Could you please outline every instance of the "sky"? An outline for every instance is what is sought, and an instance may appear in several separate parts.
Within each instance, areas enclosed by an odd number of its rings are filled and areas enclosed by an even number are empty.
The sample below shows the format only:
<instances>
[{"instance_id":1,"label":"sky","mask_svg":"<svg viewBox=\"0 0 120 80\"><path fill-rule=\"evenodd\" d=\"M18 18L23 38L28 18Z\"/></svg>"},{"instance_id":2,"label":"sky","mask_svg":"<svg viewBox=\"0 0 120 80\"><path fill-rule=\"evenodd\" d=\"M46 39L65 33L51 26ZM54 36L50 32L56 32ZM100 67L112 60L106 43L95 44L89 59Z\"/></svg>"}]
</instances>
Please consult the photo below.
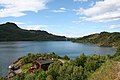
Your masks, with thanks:
<instances>
[{"instance_id":1,"label":"sky","mask_svg":"<svg viewBox=\"0 0 120 80\"><path fill-rule=\"evenodd\" d=\"M120 0L0 0L0 24L8 22L12 22L17 24L20 28L24 29L33 30L44 30L49 32L50 33L63 36L70 37L80 37L95 33L98 33L103 31L112 32L120 32Z\"/></svg>"}]
</instances>

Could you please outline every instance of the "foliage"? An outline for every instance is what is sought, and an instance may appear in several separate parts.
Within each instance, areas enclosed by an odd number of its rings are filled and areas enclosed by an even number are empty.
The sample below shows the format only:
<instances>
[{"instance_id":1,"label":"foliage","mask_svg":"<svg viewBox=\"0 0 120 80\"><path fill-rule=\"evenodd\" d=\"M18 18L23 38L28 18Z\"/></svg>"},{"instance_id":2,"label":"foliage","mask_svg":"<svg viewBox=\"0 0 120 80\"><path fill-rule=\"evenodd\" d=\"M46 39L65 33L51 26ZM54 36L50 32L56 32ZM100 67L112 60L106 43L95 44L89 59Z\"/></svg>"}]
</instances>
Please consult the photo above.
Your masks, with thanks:
<instances>
[{"instance_id":1,"label":"foliage","mask_svg":"<svg viewBox=\"0 0 120 80\"><path fill-rule=\"evenodd\" d=\"M59 56L54 53L54 52L50 54L45 53L43 54L33 54L29 53L28 55L17 59L14 63L14 64L20 61L22 64L23 65L19 67L22 69L23 73L21 73L12 78L12 80L113 80L115 79L118 72L120 69L118 65L120 65L118 61L120 61L120 39L120 33L118 32L110 33L106 32L102 32L99 34L94 34L86 36L81 38L73 39L69 39L76 42L84 42L97 44L101 46L113 46L117 47L117 51L116 52L113 56L111 55L102 56L94 54L95 55L90 56L86 56L84 53L72 60L66 55L62 57ZM63 36L58 36L50 34L45 31L39 31L41 30L36 31L32 30L24 30L19 28L16 24L12 23L8 23L0 25L0 41L5 41L24 40L37 41L56 40L65 40L67 39ZM30 67L33 61L39 59L43 59L46 58L54 58L54 63L50 64L47 71L39 70L41 69L36 70L32 73L27 72L27 71ZM65 63L60 62L59 59L66 60ZM5 80L2 78L0 78L0 80Z\"/></svg>"},{"instance_id":2,"label":"foliage","mask_svg":"<svg viewBox=\"0 0 120 80\"><path fill-rule=\"evenodd\" d=\"M53 75L48 75L46 79L47 80L53 80L55 79L51 76Z\"/></svg>"},{"instance_id":3,"label":"foliage","mask_svg":"<svg viewBox=\"0 0 120 80\"><path fill-rule=\"evenodd\" d=\"M29 72L18 74L20 75L16 75L13 79L14 80L46 80L46 73L44 71L40 70L37 70L33 73L27 73Z\"/></svg>"},{"instance_id":4,"label":"foliage","mask_svg":"<svg viewBox=\"0 0 120 80\"><path fill-rule=\"evenodd\" d=\"M25 73L20 73L20 74L15 76L14 78L13 76L13 80L24 80L25 76Z\"/></svg>"},{"instance_id":5,"label":"foliage","mask_svg":"<svg viewBox=\"0 0 120 80\"><path fill-rule=\"evenodd\" d=\"M48 58L61 59L64 57L61 57L55 54L56 53L52 54L54 53L49 54L45 53L41 54L40 53L36 54L32 54L30 53L26 56L22 57L21 62L22 60L22 64L32 63L34 60L41 59L42 59L46 58L44 59ZM15 60L15 62L16 62L16 61Z\"/></svg>"},{"instance_id":6,"label":"foliage","mask_svg":"<svg viewBox=\"0 0 120 80\"><path fill-rule=\"evenodd\" d=\"M0 78L0 80L4 80L4 78Z\"/></svg>"},{"instance_id":7,"label":"foliage","mask_svg":"<svg viewBox=\"0 0 120 80\"><path fill-rule=\"evenodd\" d=\"M45 31L37 30L26 30L19 28L16 24L8 22L5 24L1 24L0 27L0 41L65 41L66 39L66 37L64 36L59 36L51 34Z\"/></svg>"},{"instance_id":8,"label":"foliage","mask_svg":"<svg viewBox=\"0 0 120 80\"><path fill-rule=\"evenodd\" d=\"M117 49L115 55L114 53L115 58L116 56L120 56L120 45Z\"/></svg>"},{"instance_id":9,"label":"foliage","mask_svg":"<svg viewBox=\"0 0 120 80\"><path fill-rule=\"evenodd\" d=\"M57 62L59 61L55 62L49 66L47 73L47 75L51 75L52 76L54 80L56 80L56 79L59 74L58 73L61 66L61 62Z\"/></svg>"},{"instance_id":10,"label":"foliage","mask_svg":"<svg viewBox=\"0 0 120 80\"><path fill-rule=\"evenodd\" d=\"M102 65L97 71L92 74L91 75L88 79L89 80L114 80L118 77L116 76L119 70L120 70L119 66L117 66L117 62L109 60L105 62L106 63Z\"/></svg>"},{"instance_id":11,"label":"foliage","mask_svg":"<svg viewBox=\"0 0 120 80\"><path fill-rule=\"evenodd\" d=\"M120 42L120 33L118 32L108 33L110 32L102 32L99 34L93 34L86 36L85 36L81 38L71 39L73 42L84 42L82 43L86 42L84 43L90 43L97 44L101 46L111 46L116 47L120 46L118 45Z\"/></svg>"},{"instance_id":12,"label":"foliage","mask_svg":"<svg viewBox=\"0 0 120 80\"><path fill-rule=\"evenodd\" d=\"M109 58L106 56L95 55L91 56L87 56L83 54L80 55L80 56L73 60L71 60L63 64L62 64L59 62L55 62L49 66L49 68L47 72L47 75L50 75L53 79L54 80L85 80L89 77L91 73L95 72L104 62L105 64L105 61Z\"/></svg>"},{"instance_id":13,"label":"foliage","mask_svg":"<svg viewBox=\"0 0 120 80\"><path fill-rule=\"evenodd\" d=\"M119 52L120 52L120 48L117 48L115 55L108 55L104 56L98 55L95 54L91 56L87 56L84 54L82 54L74 59L69 60L69 57L65 55L65 57L61 57L55 54L56 53L46 54L28 54L28 55L21 58L19 60L23 62L21 63L25 63L21 66L21 69L25 72L19 74L12 78L14 79L11 80L113 80L113 77L115 80L117 73L117 71L120 70L119 65L117 61L120 61L120 57ZM55 58L54 63L50 64L47 71L39 70L41 69L36 70L32 73L27 72L27 71L30 67L32 62L37 59L41 59L44 58ZM65 63L60 62L59 59L66 59L65 62ZM117 67L114 67L115 66Z\"/></svg>"},{"instance_id":14,"label":"foliage","mask_svg":"<svg viewBox=\"0 0 120 80\"><path fill-rule=\"evenodd\" d=\"M70 60L70 59L67 55L63 56L62 60L63 59L66 60Z\"/></svg>"},{"instance_id":15,"label":"foliage","mask_svg":"<svg viewBox=\"0 0 120 80\"><path fill-rule=\"evenodd\" d=\"M82 67L78 67L73 65L69 65L69 63L64 64L61 68L60 66L59 75L57 78L57 80L71 80L69 79L74 80L83 80L83 68Z\"/></svg>"},{"instance_id":16,"label":"foliage","mask_svg":"<svg viewBox=\"0 0 120 80\"><path fill-rule=\"evenodd\" d=\"M120 46L119 46L116 51L116 52L113 56L113 60L118 61L120 61Z\"/></svg>"},{"instance_id":17,"label":"foliage","mask_svg":"<svg viewBox=\"0 0 120 80\"><path fill-rule=\"evenodd\" d=\"M28 70L32 65L33 64L29 63L27 64L23 64L25 65L21 66L21 68L23 72L27 72Z\"/></svg>"},{"instance_id":18,"label":"foliage","mask_svg":"<svg viewBox=\"0 0 120 80\"><path fill-rule=\"evenodd\" d=\"M86 56L83 54L81 55L75 59L74 63L76 66L80 66L84 67L84 65L87 59L87 56Z\"/></svg>"}]
</instances>

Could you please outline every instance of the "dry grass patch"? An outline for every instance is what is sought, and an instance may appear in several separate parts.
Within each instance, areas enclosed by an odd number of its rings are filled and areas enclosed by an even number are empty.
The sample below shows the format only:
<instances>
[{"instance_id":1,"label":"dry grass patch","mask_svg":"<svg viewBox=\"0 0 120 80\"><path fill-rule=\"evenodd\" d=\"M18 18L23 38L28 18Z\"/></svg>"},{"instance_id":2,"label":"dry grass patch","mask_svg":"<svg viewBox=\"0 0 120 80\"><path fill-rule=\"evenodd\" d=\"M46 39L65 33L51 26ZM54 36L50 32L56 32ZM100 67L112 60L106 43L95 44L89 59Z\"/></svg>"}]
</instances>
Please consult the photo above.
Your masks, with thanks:
<instances>
[{"instance_id":1,"label":"dry grass patch","mask_svg":"<svg viewBox=\"0 0 120 80\"><path fill-rule=\"evenodd\" d=\"M95 70L97 71L93 73L90 77L90 78L87 79L90 80L120 80L120 62L110 61L106 61L106 63L105 63L97 70Z\"/></svg>"}]
</instances>

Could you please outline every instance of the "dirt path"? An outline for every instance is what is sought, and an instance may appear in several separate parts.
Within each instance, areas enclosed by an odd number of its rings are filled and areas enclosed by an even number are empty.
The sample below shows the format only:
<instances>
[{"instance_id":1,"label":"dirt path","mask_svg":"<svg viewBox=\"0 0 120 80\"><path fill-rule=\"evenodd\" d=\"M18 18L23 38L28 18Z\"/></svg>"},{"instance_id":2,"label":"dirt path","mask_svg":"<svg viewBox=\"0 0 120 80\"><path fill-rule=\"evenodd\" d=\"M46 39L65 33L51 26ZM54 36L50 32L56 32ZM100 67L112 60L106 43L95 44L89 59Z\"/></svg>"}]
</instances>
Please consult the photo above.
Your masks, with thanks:
<instances>
[{"instance_id":1,"label":"dirt path","mask_svg":"<svg viewBox=\"0 0 120 80\"><path fill-rule=\"evenodd\" d=\"M22 69L19 69L14 71L17 75L18 74L22 72Z\"/></svg>"},{"instance_id":2,"label":"dirt path","mask_svg":"<svg viewBox=\"0 0 120 80\"><path fill-rule=\"evenodd\" d=\"M63 63L65 63L65 60L59 59L57 60Z\"/></svg>"}]
</instances>

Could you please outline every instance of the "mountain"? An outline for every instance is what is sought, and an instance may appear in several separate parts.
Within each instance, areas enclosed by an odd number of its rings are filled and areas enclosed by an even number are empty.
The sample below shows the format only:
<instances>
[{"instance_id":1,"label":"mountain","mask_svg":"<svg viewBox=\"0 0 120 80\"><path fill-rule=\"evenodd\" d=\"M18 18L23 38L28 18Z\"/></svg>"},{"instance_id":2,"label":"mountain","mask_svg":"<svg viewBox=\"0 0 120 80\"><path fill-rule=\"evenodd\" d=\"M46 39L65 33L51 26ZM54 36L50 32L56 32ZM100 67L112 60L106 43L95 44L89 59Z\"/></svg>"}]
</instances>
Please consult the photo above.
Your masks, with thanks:
<instances>
[{"instance_id":1,"label":"mountain","mask_svg":"<svg viewBox=\"0 0 120 80\"><path fill-rule=\"evenodd\" d=\"M4 24L0 24L0 41L65 41L66 39L66 37L64 36L59 36L51 34L45 31L37 30L25 30L20 28L14 23L13 23L8 22Z\"/></svg>"},{"instance_id":2,"label":"mountain","mask_svg":"<svg viewBox=\"0 0 120 80\"><path fill-rule=\"evenodd\" d=\"M72 39L73 42L82 42L89 43L98 44L100 46L108 46L117 47L118 45L119 43L120 45L120 32L115 32L111 33L107 32L100 32L102 33L93 34L86 36L80 38Z\"/></svg>"}]
</instances>

